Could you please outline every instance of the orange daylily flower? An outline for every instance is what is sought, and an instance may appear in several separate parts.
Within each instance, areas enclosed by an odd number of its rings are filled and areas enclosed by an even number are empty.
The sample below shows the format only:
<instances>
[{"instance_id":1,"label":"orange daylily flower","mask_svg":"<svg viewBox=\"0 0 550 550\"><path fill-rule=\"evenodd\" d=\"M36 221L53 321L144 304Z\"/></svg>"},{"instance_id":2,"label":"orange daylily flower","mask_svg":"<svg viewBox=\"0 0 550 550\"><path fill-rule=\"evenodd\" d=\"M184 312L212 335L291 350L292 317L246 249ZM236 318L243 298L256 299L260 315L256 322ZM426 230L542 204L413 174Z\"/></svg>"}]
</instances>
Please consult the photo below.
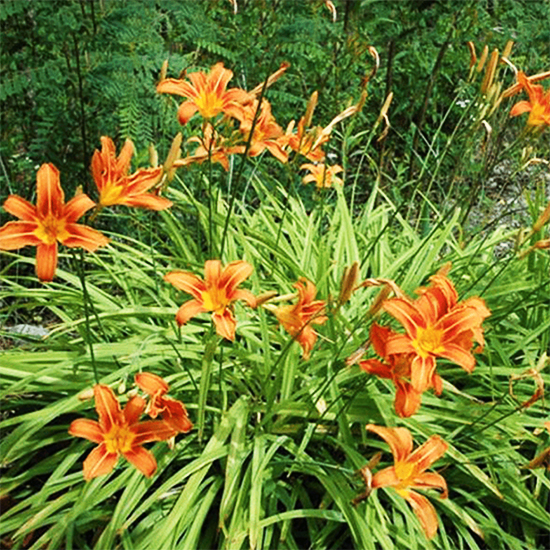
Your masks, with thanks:
<instances>
[{"instance_id":1,"label":"orange daylily flower","mask_svg":"<svg viewBox=\"0 0 550 550\"><path fill-rule=\"evenodd\" d=\"M101 139L102 149L95 151L92 157L91 166L92 175L99 192L99 203L101 207L119 204L128 206L141 207L153 210L162 210L172 206L172 202L165 198L152 193L147 192L159 183L162 176L163 167L136 170L135 174L129 175L131 159L134 153L134 146L131 140L127 139L118 157L116 155L116 148L111 138L102 135Z\"/></svg>"},{"instance_id":2,"label":"orange daylily flower","mask_svg":"<svg viewBox=\"0 0 550 550\"><path fill-rule=\"evenodd\" d=\"M212 319L215 325L217 333L224 338L233 341L235 337L236 321L233 316L231 303L237 300L244 300L251 308L256 306L256 298L250 291L236 288L253 272L253 267L245 261L236 261L229 263L222 271L222 263L218 260L208 260L205 264L205 276L204 280L192 273L183 271L174 271L165 275L163 279L180 290L192 295L194 299L183 304L179 309L176 315L176 320L180 326L184 324L190 319L201 312L212 312Z\"/></svg>"},{"instance_id":3,"label":"orange daylily flower","mask_svg":"<svg viewBox=\"0 0 550 550\"><path fill-rule=\"evenodd\" d=\"M523 71L519 71L517 75L517 81L529 96L529 100L524 100L517 103L513 106L510 112L510 116L517 116L527 112L530 113L527 121L527 125L532 126L550 126L550 88L545 92L543 86L533 84Z\"/></svg>"},{"instance_id":4,"label":"orange daylily flower","mask_svg":"<svg viewBox=\"0 0 550 550\"><path fill-rule=\"evenodd\" d=\"M303 350L303 358L307 360L310 356L312 350L318 336L311 324L322 324L326 322L328 318L322 314L327 303L322 300L314 300L317 292L316 286L310 281L302 277L293 285L298 291L298 302L293 305L280 306L273 311L278 320L287 332L299 343Z\"/></svg>"},{"instance_id":5,"label":"orange daylily flower","mask_svg":"<svg viewBox=\"0 0 550 550\"><path fill-rule=\"evenodd\" d=\"M226 91L227 86L233 75L232 71L228 69L220 62L213 66L208 74L201 71L188 74L187 77L191 82L180 79L166 79L160 82L157 87L157 92L173 94L188 98L188 100L182 103L178 110L178 118L181 125L186 124L193 115L198 111L201 116L206 119L211 119L222 113L235 118L240 118L242 111L242 104L251 100L251 94L237 87Z\"/></svg>"},{"instance_id":6,"label":"orange daylily flower","mask_svg":"<svg viewBox=\"0 0 550 550\"><path fill-rule=\"evenodd\" d=\"M160 415L163 421L177 432L187 433L194 427L189 419L184 404L180 401L164 396L169 390L169 385L160 377L151 373L143 372L135 375L135 382L140 389L150 396L150 400L147 406L146 412L153 419Z\"/></svg>"},{"instance_id":7,"label":"orange daylily flower","mask_svg":"<svg viewBox=\"0 0 550 550\"><path fill-rule=\"evenodd\" d=\"M376 352L385 362L373 358L359 362L360 368L371 374L392 380L396 388L396 392L394 405L397 414L402 418L411 416L416 413L421 404L422 392L416 391L410 383L411 375L411 365L415 354L409 353L396 354L388 355L387 350L387 342L395 333L390 329L374 323L370 331L370 340ZM428 387L434 387L437 395L442 394L442 381L438 374L434 371Z\"/></svg>"},{"instance_id":8,"label":"orange daylily flower","mask_svg":"<svg viewBox=\"0 0 550 550\"><path fill-rule=\"evenodd\" d=\"M343 168L338 165L329 166L325 164L315 164L307 163L300 166L300 169L305 170L309 170L310 174L306 175L302 180L304 184L314 182L317 188L330 188L334 184L343 185L343 180L335 175L343 171Z\"/></svg>"},{"instance_id":9,"label":"orange daylily flower","mask_svg":"<svg viewBox=\"0 0 550 550\"><path fill-rule=\"evenodd\" d=\"M115 466L121 454L126 459L147 477L153 476L157 466L155 458L151 452L142 447L147 442L166 440L176 435L176 431L165 422L156 420L139 422L139 419L145 408L146 403L142 397L136 396L129 400L123 410L111 388L105 385L97 384L94 388L95 405L99 420L79 419L72 421L68 432L73 436L85 438L98 444L91 452L83 463L84 478L88 480L109 473Z\"/></svg>"},{"instance_id":10,"label":"orange daylily flower","mask_svg":"<svg viewBox=\"0 0 550 550\"><path fill-rule=\"evenodd\" d=\"M107 244L110 240L99 232L87 226L74 223L96 204L85 194L78 194L66 204L60 182L58 169L52 164L43 164L37 172L37 202L36 207L18 195L10 195L3 205L4 210L22 220L6 223L0 230L0 250L14 250L27 246L37 246L36 265L36 274L41 281L48 282L53 280L57 265L58 241L71 248L81 247L90 252L94 252L99 247Z\"/></svg>"},{"instance_id":11,"label":"orange daylily flower","mask_svg":"<svg viewBox=\"0 0 550 550\"><path fill-rule=\"evenodd\" d=\"M229 155L244 153L245 148L243 145L229 146L225 146L225 141L213 128L211 124L207 124L204 129L204 135L202 138L197 136L191 137L187 142L195 142L199 143L199 147L195 151L194 155L174 161L173 166L178 167L186 166L195 162L200 164L210 159L212 163L219 162L227 172L229 169Z\"/></svg>"},{"instance_id":12,"label":"orange daylily flower","mask_svg":"<svg viewBox=\"0 0 550 550\"><path fill-rule=\"evenodd\" d=\"M323 161L325 157L325 153L320 147L330 139L330 133L323 133L323 128L318 126L306 130L303 116L298 123L297 134L292 133L294 120L289 126L285 134L280 140L283 144L287 145L294 151L300 154L313 162L319 162Z\"/></svg>"},{"instance_id":13,"label":"orange daylily flower","mask_svg":"<svg viewBox=\"0 0 550 550\"><path fill-rule=\"evenodd\" d=\"M413 443L411 433L405 428L390 428L367 424L366 429L375 433L387 442L394 457L394 465L379 471L372 477L372 488L390 487L396 490L399 495L407 500L418 518L427 537L432 538L436 534L438 526L438 518L434 508L427 498L411 489L435 489L440 491L441 498L447 498L448 494L446 481L440 474L425 471L448 450L448 444L436 435L432 436L422 445L413 452Z\"/></svg>"},{"instance_id":14,"label":"orange daylily flower","mask_svg":"<svg viewBox=\"0 0 550 550\"><path fill-rule=\"evenodd\" d=\"M271 111L271 105L267 100L262 99L260 110L257 116L251 141L248 153L249 156L254 157L259 155L266 149L276 158L283 163L288 162L288 154L285 152L279 139L283 136L283 130L277 123ZM248 139L258 107L258 100L254 100L243 107L243 114L240 118L240 130L244 135L245 143Z\"/></svg>"},{"instance_id":15,"label":"orange daylily flower","mask_svg":"<svg viewBox=\"0 0 550 550\"><path fill-rule=\"evenodd\" d=\"M442 272L430 277L431 286L416 290L420 297L415 300L404 297L391 298L383 303L382 308L400 322L408 334L393 334L387 339L385 352L389 355L396 354L414 354L411 364L411 385L418 392L423 392L432 385L437 357L447 358L471 373L475 367L475 358L470 351L475 340L479 345L474 352L481 352L484 344L482 321L491 314L482 298L472 297L459 304L457 293L451 281Z\"/></svg>"}]
</instances>

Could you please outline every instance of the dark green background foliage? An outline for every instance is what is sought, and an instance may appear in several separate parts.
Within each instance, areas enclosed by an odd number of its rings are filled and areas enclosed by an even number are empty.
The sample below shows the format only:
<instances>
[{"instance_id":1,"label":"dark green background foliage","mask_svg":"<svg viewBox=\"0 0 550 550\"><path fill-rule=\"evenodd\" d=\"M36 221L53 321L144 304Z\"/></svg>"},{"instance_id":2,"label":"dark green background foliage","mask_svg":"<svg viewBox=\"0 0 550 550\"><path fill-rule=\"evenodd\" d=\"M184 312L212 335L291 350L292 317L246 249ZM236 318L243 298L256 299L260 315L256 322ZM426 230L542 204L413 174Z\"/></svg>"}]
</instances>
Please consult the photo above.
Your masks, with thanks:
<instances>
[{"instance_id":1,"label":"dark green background foliage","mask_svg":"<svg viewBox=\"0 0 550 550\"><path fill-rule=\"evenodd\" d=\"M550 31L546 23L550 18L548 3L516 0L439 1L335 0L339 18L334 24L323 0L239 0L237 15L227 0L4 0L0 5L2 28L1 144L2 172L0 199L14 192L30 198L37 168L42 162L52 162L61 169L63 183L69 194L79 185L89 186L89 160L102 134L121 140L129 136L136 142L139 163L147 162L147 146L153 141L163 156L177 128L172 98L154 93L163 60L170 59L169 76L176 77L184 69L206 68L221 60L236 73L231 84L251 89L286 60L292 65L285 75L269 92L275 115L282 126L300 117L310 94L318 89L320 97L315 123L327 124L338 112L358 99L361 80L373 65L366 47L375 46L381 55L381 69L369 88L370 97L360 120L362 127L372 125L388 92L395 92L391 113L392 131L385 146L400 158L410 146L417 128L425 132L438 127L467 72L468 57L465 42L472 39L480 50L485 43L502 50L508 38L517 41L512 59L527 73L548 68ZM449 114L441 128L443 137L452 131L461 112ZM431 76L437 82L429 93L429 108L422 112ZM443 55L441 66L433 71L439 53ZM422 139L416 149L422 154Z\"/></svg>"}]
</instances>

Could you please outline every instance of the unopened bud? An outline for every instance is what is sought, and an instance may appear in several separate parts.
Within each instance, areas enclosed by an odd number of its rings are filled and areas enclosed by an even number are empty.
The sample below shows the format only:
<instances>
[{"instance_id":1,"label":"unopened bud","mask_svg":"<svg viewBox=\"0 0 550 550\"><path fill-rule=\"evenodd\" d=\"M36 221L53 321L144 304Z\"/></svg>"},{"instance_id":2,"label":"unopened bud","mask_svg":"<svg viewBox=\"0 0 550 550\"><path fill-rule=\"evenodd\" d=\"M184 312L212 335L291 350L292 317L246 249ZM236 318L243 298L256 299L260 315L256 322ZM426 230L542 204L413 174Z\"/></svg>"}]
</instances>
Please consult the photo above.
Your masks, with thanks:
<instances>
[{"instance_id":1,"label":"unopened bud","mask_svg":"<svg viewBox=\"0 0 550 550\"><path fill-rule=\"evenodd\" d=\"M550 220L550 202L549 202L545 209L536 221L532 228L533 232L537 232L541 230L544 225Z\"/></svg>"},{"instance_id":2,"label":"unopened bud","mask_svg":"<svg viewBox=\"0 0 550 550\"><path fill-rule=\"evenodd\" d=\"M94 395L94 393L93 388L89 388L85 390L84 390L78 394L77 398L81 401L87 401L93 399Z\"/></svg>"},{"instance_id":3,"label":"unopened bud","mask_svg":"<svg viewBox=\"0 0 550 550\"><path fill-rule=\"evenodd\" d=\"M489 46L485 45L480 58L479 59L478 64L475 70L479 73L482 71L488 56L488 47Z\"/></svg>"},{"instance_id":4,"label":"unopened bud","mask_svg":"<svg viewBox=\"0 0 550 550\"><path fill-rule=\"evenodd\" d=\"M165 172L169 172L171 170L176 159L178 159L181 153L182 133L178 132L172 142L172 144L169 152L164 163L163 168Z\"/></svg>"},{"instance_id":5,"label":"unopened bud","mask_svg":"<svg viewBox=\"0 0 550 550\"><path fill-rule=\"evenodd\" d=\"M350 298L352 294L355 289L358 276L359 272L359 266L358 262L354 262L351 266L345 268L343 275L341 280L340 291L338 302L341 305L347 302Z\"/></svg>"},{"instance_id":6,"label":"unopened bud","mask_svg":"<svg viewBox=\"0 0 550 550\"><path fill-rule=\"evenodd\" d=\"M471 71L472 68L475 64L477 60L476 49L475 51L475 46L472 41L468 41L467 44L468 48L470 52L470 64L469 66Z\"/></svg>"},{"instance_id":7,"label":"unopened bud","mask_svg":"<svg viewBox=\"0 0 550 550\"><path fill-rule=\"evenodd\" d=\"M308 128L311 124L313 113L316 107L318 99L318 92L314 91L311 96L308 103L304 117L304 128Z\"/></svg>"},{"instance_id":8,"label":"unopened bud","mask_svg":"<svg viewBox=\"0 0 550 550\"><path fill-rule=\"evenodd\" d=\"M506 43L506 45L502 53L502 58L506 58L507 59L509 58L514 44L514 41L510 40ZM501 63L505 61L501 58Z\"/></svg>"},{"instance_id":9,"label":"unopened bud","mask_svg":"<svg viewBox=\"0 0 550 550\"><path fill-rule=\"evenodd\" d=\"M161 82L166 79L167 72L168 66L168 59L166 59L163 63L161 68L160 77L160 82Z\"/></svg>"},{"instance_id":10,"label":"unopened bud","mask_svg":"<svg viewBox=\"0 0 550 550\"><path fill-rule=\"evenodd\" d=\"M151 167L158 167L158 153L155 147L154 143L150 143L149 147L148 148L149 158L149 162Z\"/></svg>"},{"instance_id":11,"label":"unopened bud","mask_svg":"<svg viewBox=\"0 0 550 550\"><path fill-rule=\"evenodd\" d=\"M494 80L495 72L499 59L499 53L497 48L492 52L482 83L481 87L481 91L484 95L488 91Z\"/></svg>"}]
</instances>

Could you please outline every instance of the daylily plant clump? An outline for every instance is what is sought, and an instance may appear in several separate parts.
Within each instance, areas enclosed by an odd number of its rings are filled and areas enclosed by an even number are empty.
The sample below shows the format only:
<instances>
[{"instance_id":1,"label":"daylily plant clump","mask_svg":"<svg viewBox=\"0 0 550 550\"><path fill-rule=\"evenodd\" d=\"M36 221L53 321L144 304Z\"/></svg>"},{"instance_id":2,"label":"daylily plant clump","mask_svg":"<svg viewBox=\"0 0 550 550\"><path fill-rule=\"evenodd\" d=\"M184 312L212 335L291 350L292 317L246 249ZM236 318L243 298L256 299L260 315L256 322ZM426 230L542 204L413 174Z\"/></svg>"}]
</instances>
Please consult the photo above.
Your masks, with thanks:
<instances>
[{"instance_id":1,"label":"daylily plant clump","mask_svg":"<svg viewBox=\"0 0 550 550\"><path fill-rule=\"evenodd\" d=\"M395 282L378 277L356 285L359 269L358 263L345 270L338 300L318 297L318 282L303 276L288 281L296 291L285 296L270 288L258 295L241 285L261 285L260 279L249 281L258 266L238 258L223 264L221 258L212 257L191 270L166 270L158 282L191 296L173 314L179 332L200 331L209 318L205 334L211 334L214 344L240 345L242 327L238 321L243 305L252 309L252 323L259 323L260 307L273 314L271 326L263 332L299 343L303 361L311 361L320 338L328 340L330 321L339 316L345 317L345 304L365 286L382 286L380 296L364 311L364 328L369 343L361 349L361 356L372 348L372 357L359 361L360 370L391 381L395 387L394 407L398 422L421 411L423 393L431 389L443 397L444 362L452 362L471 375L485 346L483 322L492 314L482 298L475 296L461 299L449 275L451 266L445 266L415 291L417 298L408 297ZM0 250L15 250L29 245L37 246L36 271L39 281L52 282L58 264L58 244L93 252L107 245L110 240L96 229L76 222L91 210L90 225L103 209L119 205L161 211L174 205L164 195L175 171L195 163L218 163L228 171L232 154L254 157L267 153L285 165L301 156L308 161L299 167L309 172L302 180L321 189L345 184L341 165L327 165L324 149L336 124L360 111L366 99L366 78L358 102L340 113L325 127L311 125L318 94L313 92L304 115L296 126L293 120L285 129L277 122L263 93L289 68L286 64L251 91L228 87L234 73L218 62L209 72L194 71L179 79L161 79L156 91L185 98L176 112L179 123L186 126L197 113L202 118L201 135L193 135L187 143L198 144L192 155L181 158L181 134L176 139L164 165L131 170L134 145L127 139L118 155L112 138L101 136L101 149L92 153L91 174L97 189L97 202L81 192L66 203L57 168L44 163L37 173L36 206L16 195L8 196L3 209L20 219L0 227ZM111 473L122 456L148 478L158 470L155 455L143 445L167 440L171 449L178 434L188 434L194 427L183 402L169 395L170 385L156 373L138 372L134 377L135 387L118 398L110 386L100 381L95 370L96 382L92 388L98 420L79 418L70 423L69 433L97 444L83 462L83 474L86 481ZM369 422L365 428L387 442L395 462L372 475L370 489L391 489L410 504L427 538L435 537L439 525L436 509L418 490L436 489L442 498L448 498L448 485L440 473L426 471L450 449L439 434L429 435L425 442L413 451L413 436L407 428L375 425ZM530 99L515 104L510 117L529 112L528 126L550 126L550 94L520 71L507 97L524 90ZM548 463L548 449L532 462L531 467ZM379 119L389 124L387 116L391 95Z\"/></svg>"}]
</instances>

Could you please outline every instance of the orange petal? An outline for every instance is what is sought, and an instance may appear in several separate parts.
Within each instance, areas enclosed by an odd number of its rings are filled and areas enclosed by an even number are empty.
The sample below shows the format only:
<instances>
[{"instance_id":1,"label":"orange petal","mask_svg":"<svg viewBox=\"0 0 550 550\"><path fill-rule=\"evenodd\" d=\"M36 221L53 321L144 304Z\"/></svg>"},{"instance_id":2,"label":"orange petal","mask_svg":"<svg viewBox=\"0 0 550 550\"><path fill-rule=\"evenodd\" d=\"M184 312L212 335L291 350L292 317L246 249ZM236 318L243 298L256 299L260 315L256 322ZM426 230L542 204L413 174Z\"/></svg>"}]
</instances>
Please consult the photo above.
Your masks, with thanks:
<instances>
[{"instance_id":1,"label":"orange petal","mask_svg":"<svg viewBox=\"0 0 550 550\"><path fill-rule=\"evenodd\" d=\"M57 218L62 216L64 204L64 194L60 184L58 169L52 164L43 164L37 172L37 213L44 218L50 214Z\"/></svg>"},{"instance_id":2,"label":"orange petal","mask_svg":"<svg viewBox=\"0 0 550 550\"><path fill-rule=\"evenodd\" d=\"M202 292L207 290L204 281L192 273L181 271L168 272L163 279L182 291L192 295L196 299L202 302Z\"/></svg>"},{"instance_id":3,"label":"orange petal","mask_svg":"<svg viewBox=\"0 0 550 550\"><path fill-rule=\"evenodd\" d=\"M419 447L411 454L407 460L407 462L416 464L419 471L423 471L430 467L433 462L434 462L444 455L448 448L448 444L437 435L432 435L425 443Z\"/></svg>"},{"instance_id":4,"label":"orange petal","mask_svg":"<svg viewBox=\"0 0 550 550\"><path fill-rule=\"evenodd\" d=\"M226 289L226 293L229 299L233 299L232 295L235 291L236 287L249 277L253 271L253 267L248 263L244 261L235 261L226 266L221 275L219 282L219 286Z\"/></svg>"},{"instance_id":5,"label":"orange petal","mask_svg":"<svg viewBox=\"0 0 550 550\"><path fill-rule=\"evenodd\" d=\"M394 465L383 469L379 471L373 476L372 483L372 487L374 488L389 487L396 486L402 483L401 479L397 477Z\"/></svg>"},{"instance_id":6,"label":"orange petal","mask_svg":"<svg viewBox=\"0 0 550 550\"><path fill-rule=\"evenodd\" d=\"M381 357L385 358L387 354L386 347L386 343L390 337L394 334L392 330L387 327L379 325L375 323L371 326L370 333L370 340L376 353Z\"/></svg>"},{"instance_id":7,"label":"orange petal","mask_svg":"<svg viewBox=\"0 0 550 550\"><path fill-rule=\"evenodd\" d=\"M130 425L134 424L138 422L140 417L145 409L146 405L146 400L139 396L134 396L127 402L124 408L123 412L126 422Z\"/></svg>"},{"instance_id":8,"label":"orange petal","mask_svg":"<svg viewBox=\"0 0 550 550\"><path fill-rule=\"evenodd\" d=\"M444 350L437 355L439 355L448 359L459 365L463 368L470 373L474 370L476 362L475 357L467 350L458 345L449 343L444 345Z\"/></svg>"},{"instance_id":9,"label":"orange petal","mask_svg":"<svg viewBox=\"0 0 550 550\"><path fill-rule=\"evenodd\" d=\"M416 353L416 351L412 344L411 338L407 335L393 332L389 336L385 343L386 347L385 352L385 356L392 355L412 353Z\"/></svg>"},{"instance_id":10,"label":"orange petal","mask_svg":"<svg viewBox=\"0 0 550 550\"><path fill-rule=\"evenodd\" d=\"M149 395L153 395L159 392L162 394L167 393L169 389L169 385L160 377L154 374L146 372L142 372L135 375L135 382L141 390Z\"/></svg>"},{"instance_id":11,"label":"orange petal","mask_svg":"<svg viewBox=\"0 0 550 550\"><path fill-rule=\"evenodd\" d=\"M232 300L244 300L250 307L255 308L257 307L257 300L255 295L251 292L247 290L241 289L237 289L232 294Z\"/></svg>"},{"instance_id":12,"label":"orange petal","mask_svg":"<svg viewBox=\"0 0 550 550\"><path fill-rule=\"evenodd\" d=\"M421 393L427 390L431 385L436 366L436 362L434 357L430 356L424 358L416 355L411 362L411 383L414 390Z\"/></svg>"},{"instance_id":13,"label":"orange petal","mask_svg":"<svg viewBox=\"0 0 550 550\"><path fill-rule=\"evenodd\" d=\"M308 360L310 356L318 336L314 329L309 325L305 325L296 337L296 341L299 343L303 350L303 356L304 360Z\"/></svg>"},{"instance_id":14,"label":"orange petal","mask_svg":"<svg viewBox=\"0 0 550 550\"><path fill-rule=\"evenodd\" d=\"M68 202L65 206L63 215L67 222L72 223L77 221L81 217L89 210L95 206L95 203L85 194L80 194L75 197Z\"/></svg>"},{"instance_id":15,"label":"orange petal","mask_svg":"<svg viewBox=\"0 0 550 550\"><path fill-rule=\"evenodd\" d=\"M159 93L167 93L181 96L185 97L194 98L198 96L197 90L189 83L183 80L179 79L165 79L157 85L156 91Z\"/></svg>"},{"instance_id":16,"label":"orange petal","mask_svg":"<svg viewBox=\"0 0 550 550\"><path fill-rule=\"evenodd\" d=\"M212 319L215 325L217 333L221 336L233 342L235 338L236 322L230 310L226 308L223 314L214 313L212 316Z\"/></svg>"},{"instance_id":17,"label":"orange petal","mask_svg":"<svg viewBox=\"0 0 550 550\"><path fill-rule=\"evenodd\" d=\"M9 213L24 221L31 222L36 222L37 218L37 214L36 207L24 199L16 195L9 195L3 205L4 210Z\"/></svg>"},{"instance_id":18,"label":"orange petal","mask_svg":"<svg viewBox=\"0 0 550 550\"><path fill-rule=\"evenodd\" d=\"M510 112L510 116L515 117L513 116L518 116L527 112L529 112L532 110L532 106L530 102L525 100L524 100L515 104L512 108Z\"/></svg>"},{"instance_id":19,"label":"orange petal","mask_svg":"<svg viewBox=\"0 0 550 550\"><path fill-rule=\"evenodd\" d=\"M134 147L133 143L130 139L126 139L124 144L116 161L116 169L117 173L123 175L127 174L130 168L131 160L134 153ZM102 143L104 139L108 139L110 138L101 137ZM114 144L113 146L113 155L114 153Z\"/></svg>"},{"instance_id":20,"label":"orange petal","mask_svg":"<svg viewBox=\"0 0 550 550\"><path fill-rule=\"evenodd\" d=\"M0 250L15 250L29 245L34 246L42 244L42 241L36 236L34 232L37 228L37 223L25 221L13 221L5 224L0 230Z\"/></svg>"},{"instance_id":21,"label":"orange petal","mask_svg":"<svg viewBox=\"0 0 550 550\"><path fill-rule=\"evenodd\" d=\"M417 412L421 404L422 393L414 390L411 384L397 380L395 381L396 389L396 393L394 405L397 414L402 418L406 418L411 416Z\"/></svg>"},{"instance_id":22,"label":"orange petal","mask_svg":"<svg viewBox=\"0 0 550 550\"><path fill-rule=\"evenodd\" d=\"M441 498L447 498L448 493L447 485L445 479L441 475L434 472L425 472L415 477L413 487L421 489L435 489L439 491Z\"/></svg>"},{"instance_id":23,"label":"orange petal","mask_svg":"<svg viewBox=\"0 0 550 550\"><path fill-rule=\"evenodd\" d=\"M98 422L87 419L76 419L71 424L68 431L70 435L87 439L96 443L102 443L104 439L104 434Z\"/></svg>"},{"instance_id":24,"label":"orange petal","mask_svg":"<svg viewBox=\"0 0 550 550\"><path fill-rule=\"evenodd\" d=\"M123 456L142 473L147 477L151 477L156 472L157 466L156 460L153 454L142 447L137 446L128 451L123 453Z\"/></svg>"},{"instance_id":25,"label":"orange petal","mask_svg":"<svg viewBox=\"0 0 550 550\"><path fill-rule=\"evenodd\" d=\"M57 265L57 241L50 245L42 243L37 246L36 263L36 273L39 280L43 282L51 282L54 278Z\"/></svg>"},{"instance_id":26,"label":"orange petal","mask_svg":"<svg viewBox=\"0 0 550 550\"><path fill-rule=\"evenodd\" d=\"M129 196L135 196L140 195L148 191L157 184L159 183L163 170L161 166L156 168L140 169L126 179L126 188Z\"/></svg>"},{"instance_id":27,"label":"orange petal","mask_svg":"<svg viewBox=\"0 0 550 550\"><path fill-rule=\"evenodd\" d=\"M100 232L87 226L74 223L70 223L66 225L66 229L69 234L69 236L62 240L62 244L70 248L83 248L89 252L95 252L99 247L107 245L110 240Z\"/></svg>"},{"instance_id":28,"label":"orange petal","mask_svg":"<svg viewBox=\"0 0 550 550\"><path fill-rule=\"evenodd\" d=\"M131 431L135 434L134 444L137 446L149 442L166 440L176 435L175 430L163 421L157 420L151 420L142 422L131 427Z\"/></svg>"},{"instance_id":29,"label":"orange petal","mask_svg":"<svg viewBox=\"0 0 550 550\"><path fill-rule=\"evenodd\" d=\"M408 457L412 450L413 444L411 433L406 428L391 428L379 426L371 424L367 424L366 429L373 432L386 441L390 447L396 463L404 460Z\"/></svg>"},{"instance_id":30,"label":"orange petal","mask_svg":"<svg viewBox=\"0 0 550 550\"><path fill-rule=\"evenodd\" d=\"M113 425L120 425L122 422L122 412L119 403L112 390L109 386L99 384L95 384L94 389L95 406L99 419L99 423L104 432L109 432Z\"/></svg>"},{"instance_id":31,"label":"orange petal","mask_svg":"<svg viewBox=\"0 0 550 550\"><path fill-rule=\"evenodd\" d=\"M404 298L392 298L383 303L382 308L401 323L407 332L412 338L416 338L417 328L419 326L425 328L426 324L422 315L414 305Z\"/></svg>"},{"instance_id":32,"label":"orange petal","mask_svg":"<svg viewBox=\"0 0 550 550\"><path fill-rule=\"evenodd\" d=\"M359 363L361 369L371 374L387 379L392 379L393 375L392 368L388 365L387 365L376 359L371 359L359 362Z\"/></svg>"},{"instance_id":33,"label":"orange petal","mask_svg":"<svg viewBox=\"0 0 550 550\"><path fill-rule=\"evenodd\" d=\"M83 464L84 477L87 481L91 479L111 472L118 460L118 455L115 453L108 453L108 452L104 443L103 443L93 449L85 460Z\"/></svg>"},{"instance_id":34,"label":"orange petal","mask_svg":"<svg viewBox=\"0 0 550 550\"><path fill-rule=\"evenodd\" d=\"M405 497L413 509L415 514L419 520L425 533L428 538L433 538L437 532L438 526L438 518L435 510L432 504L428 500L427 498L413 491L408 491L408 495Z\"/></svg>"},{"instance_id":35,"label":"orange petal","mask_svg":"<svg viewBox=\"0 0 550 550\"><path fill-rule=\"evenodd\" d=\"M206 288L221 288L220 279L222 275L221 262L218 260L209 260L205 262L205 268L204 266ZM225 276L225 269L224 274Z\"/></svg>"},{"instance_id":36,"label":"orange petal","mask_svg":"<svg viewBox=\"0 0 550 550\"><path fill-rule=\"evenodd\" d=\"M180 326L186 324L191 318L200 313L206 312L201 302L197 300L190 300L182 305L178 310L176 314L176 321Z\"/></svg>"},{"instance_id":37,"label":"orange petal","mask_svg":"<svg viewBox=\"0 0 550 550\"><path fill-rule=\"evenodd\" d=\"M192 101L185 101L179 106L177 116L178 116L178 120L180 124L185 125L196 112L197 112L198 108L196 104Z\"/></svg>"},{"instance_id":38,"label":"orange petal","mask_svg":"<svg viewBox=\"0 0 550 550\"><path fill-rule=\"evenodd\" d=\"M193 427L193 425L189 419L185 407L182 402L169 398L163 398L163 402L165 406L165 409L162 415L164 422L177 431L185 433L189 432Z\"/></svg>"},{"instance_id":39,"label":"orange petal","mask_svg":"<svg viewBox=\"0 0 550 550\"><path fill-rule=\"evenodd\" d=\"M151 194L143 194L135 196L126 197L121 200L120 204L123 204L127 206L144 208L156 211L160 211L170 207L173 205L172 201L162 197Z\"/></svg>"}]
</instances>

